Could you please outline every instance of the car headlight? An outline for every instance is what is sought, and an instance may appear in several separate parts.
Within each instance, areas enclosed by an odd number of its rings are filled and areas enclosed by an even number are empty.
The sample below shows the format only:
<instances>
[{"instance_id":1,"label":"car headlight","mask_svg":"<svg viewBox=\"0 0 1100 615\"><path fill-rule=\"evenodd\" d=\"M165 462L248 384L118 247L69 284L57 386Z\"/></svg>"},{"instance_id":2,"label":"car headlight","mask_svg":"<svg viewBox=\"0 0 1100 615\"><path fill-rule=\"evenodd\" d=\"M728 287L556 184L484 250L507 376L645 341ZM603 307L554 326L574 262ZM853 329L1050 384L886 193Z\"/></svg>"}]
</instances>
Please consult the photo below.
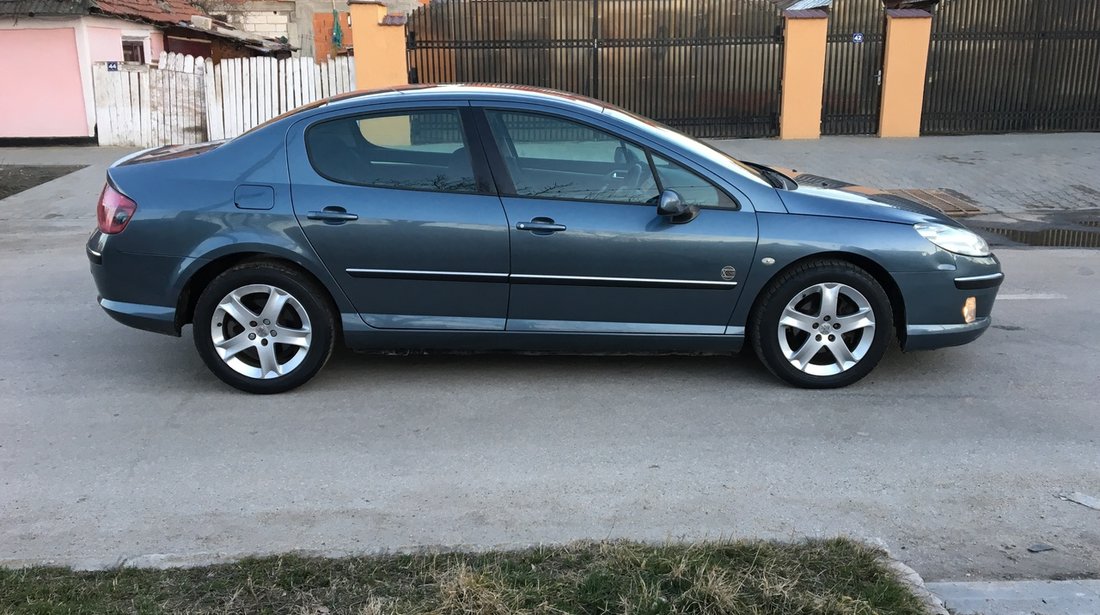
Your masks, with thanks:
<instances>
[{"instance_id":1,"label":"car headlight","mask_svg":"<svg viewBox=\"0 0 1100 615\"><path fill-rule=\"evenodd\" d=\"M978 257L989 256L991 252L987 243L983 238L968 230L956 227L935 223L919 223L914 225L914 229L923 237L935 245L947 251L963 255Z\"/></svg>"}]
</instances>

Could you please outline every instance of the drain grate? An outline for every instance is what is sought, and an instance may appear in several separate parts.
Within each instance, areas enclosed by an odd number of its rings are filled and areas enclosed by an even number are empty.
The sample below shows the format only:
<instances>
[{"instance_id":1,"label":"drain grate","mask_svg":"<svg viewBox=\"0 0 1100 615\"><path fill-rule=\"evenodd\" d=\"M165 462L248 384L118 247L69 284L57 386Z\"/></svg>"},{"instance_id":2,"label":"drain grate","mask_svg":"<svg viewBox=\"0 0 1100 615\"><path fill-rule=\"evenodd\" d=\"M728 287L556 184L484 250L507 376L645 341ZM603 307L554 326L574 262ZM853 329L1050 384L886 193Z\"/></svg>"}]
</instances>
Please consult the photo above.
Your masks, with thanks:
<instances>
[{"instance_id":1,"label":"drain grate","mask_svg":"<svg viewBox=\"0 0 1100 615\"><path fill-rule=\"evenodd\" d=\"M976 215L982 213L971 198L957 191L945 189L895 189L886 191L893 195L909 199L933 208L953 217L964 217Z\"/></svg>"},{"instance_id":2,"label":"drain grate","mask_svg":"<svg viewBox=\"0 0 1100 615\"><path fill-rule=\"evenodd\" d=\"M1017 243L1029 246L1048 247L1089 248L1100 248L1100 231L1081 229L1048 228L1039 230L1031 230L980 226L973 228L984 233L996 235Z\"/></svg>"}]
</instances>

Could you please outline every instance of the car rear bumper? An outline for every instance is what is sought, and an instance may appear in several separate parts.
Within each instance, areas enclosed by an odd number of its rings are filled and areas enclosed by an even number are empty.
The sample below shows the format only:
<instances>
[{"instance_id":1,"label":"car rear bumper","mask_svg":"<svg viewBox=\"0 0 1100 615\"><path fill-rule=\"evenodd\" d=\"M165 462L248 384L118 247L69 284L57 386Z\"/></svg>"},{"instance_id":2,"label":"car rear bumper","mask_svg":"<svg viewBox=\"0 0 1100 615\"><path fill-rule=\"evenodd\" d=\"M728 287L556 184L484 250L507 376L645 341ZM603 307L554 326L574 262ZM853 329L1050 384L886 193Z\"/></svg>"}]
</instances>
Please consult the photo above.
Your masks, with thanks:
<instances>
[{"instance_id":1,"label":"car rear bumper","mask_svg":"<svg viewBox=\"0 0 1100 615\"><path fill-rule=\"evenodd\" d=\"M89 260L90 271L96 285L99 305L116 321L140 329L177 336L181 334L177 321L175 304L179 294L171 289L171 282L191 259L146 255L129 254L112 249L106 236L97 231L92 234L86 246L86 254Z\"/></svg>"},{"instance_id":2,"label":"car rear bumper","mask_svg":"<svg viewBox=\"0 0 1100 615\"><path fill-rule=\"evenodd\" d=\"M175 308L115 301L98 297L98 302L107 314L117 321L128 326L148 331L178 336L179 332L175 322Z\"/></svg>"}]
</instances>

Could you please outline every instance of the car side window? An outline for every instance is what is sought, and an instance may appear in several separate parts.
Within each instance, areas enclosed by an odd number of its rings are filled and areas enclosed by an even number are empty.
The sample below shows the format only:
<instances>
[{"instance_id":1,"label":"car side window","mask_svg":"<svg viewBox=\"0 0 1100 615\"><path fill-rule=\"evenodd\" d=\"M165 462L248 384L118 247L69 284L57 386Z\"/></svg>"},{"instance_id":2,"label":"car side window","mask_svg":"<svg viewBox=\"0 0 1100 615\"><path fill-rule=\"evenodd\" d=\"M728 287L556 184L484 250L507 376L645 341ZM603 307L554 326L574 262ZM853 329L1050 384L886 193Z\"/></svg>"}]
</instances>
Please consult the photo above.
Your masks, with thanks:
<instances>
[{"instance_id":1,"label":"car side window","mask_svg":"<svg viewBox=\"0 0 1100 615\"><path fill-rule=\"evenodd\" d=\"M687 205L706 207L714 207L732 209L738 209L738 204L728 194L694 172L655 153L651 153L653 164L659 179L662 189L676 191Z\"/></svg>"},{"instance_id":2,"label":"car side window","mask_svg":"<svg viewBox=\"0 0 1100 615\"><path fill-rule=\"evenodd\" d=\"M493 135L513 182L515 196L640 204L655 202L658 190L644 150L611 134L570 120L532 113L489 110L487 114Z\"/></svg>"},{"instance_id":3,"label":"car side window","mask_svg":"<svg viewBox=\"0 0 1100 615\"><path fill-rule=\"evenodd\" d=\"M375 187L446 192L474 193L478 189L458 110L423 110L412 112L351 117L322 122L310 127L305 134L306 147L311 164L320 175L334 182Z\"/></svg>"}]
</instances>

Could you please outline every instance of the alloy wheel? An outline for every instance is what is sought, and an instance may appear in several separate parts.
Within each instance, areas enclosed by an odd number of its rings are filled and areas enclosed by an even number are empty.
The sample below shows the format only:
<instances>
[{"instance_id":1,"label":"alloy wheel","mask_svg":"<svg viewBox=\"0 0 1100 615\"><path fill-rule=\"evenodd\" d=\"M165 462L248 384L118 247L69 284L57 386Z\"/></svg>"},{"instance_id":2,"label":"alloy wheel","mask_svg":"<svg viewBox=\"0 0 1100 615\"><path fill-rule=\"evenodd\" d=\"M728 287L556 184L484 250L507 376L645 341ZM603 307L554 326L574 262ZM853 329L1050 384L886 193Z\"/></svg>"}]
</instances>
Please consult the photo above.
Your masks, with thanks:
<instances>
[{"instance_id":1,"label":"alloy wheel","mask_svg":"<svg viewBox=\"0 0 1100 615\"><path fill-rule=\"evenodd\" d=\"M785 307L779 319L778 334L779 348L786 360L799 371L815 376L832 376L849 370L864 358L874 342L876 322L874 311L866 297L853 287L840 283L818 283L796 294Z\"/></svg>"},{"instance_id":2,"label":"alloy wheel","mask_svg":"<svg viewBox=\"0 0 1100 615\"><path fill-rule=\"evenodd\" d=\"M298 300L283 289L267 284L250 284L231 291L218 303L210 322L212 343L219 358L240 375L257 379L275 379L290 373L304 361L313 339L311 324L306 310Z\"/></svg>"}]
</instances>

